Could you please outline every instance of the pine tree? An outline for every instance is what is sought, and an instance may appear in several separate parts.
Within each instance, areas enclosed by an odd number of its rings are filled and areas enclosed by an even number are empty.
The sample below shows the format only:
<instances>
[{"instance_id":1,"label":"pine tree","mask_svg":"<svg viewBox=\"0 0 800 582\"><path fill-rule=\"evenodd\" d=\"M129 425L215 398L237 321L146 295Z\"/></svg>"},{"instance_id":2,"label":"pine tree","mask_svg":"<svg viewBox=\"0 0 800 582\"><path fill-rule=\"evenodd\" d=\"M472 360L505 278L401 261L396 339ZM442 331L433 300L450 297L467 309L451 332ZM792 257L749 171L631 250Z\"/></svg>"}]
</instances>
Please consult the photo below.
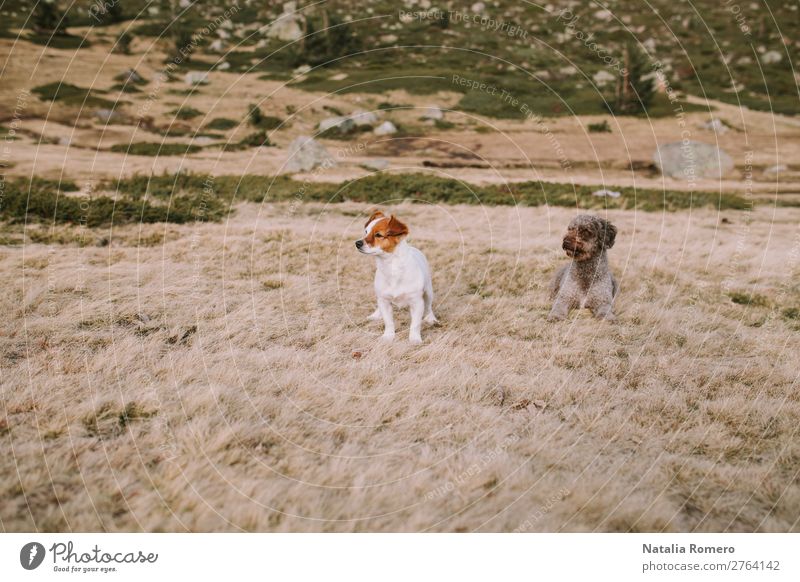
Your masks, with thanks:
<instances>
[{"instance_id":1,"label":"pine tree","mask_svg":"<svg viewBox=\"0 0 800 582\"><path fill-rule=\"evenodd\" d=\"M35 6L32 16L34 29L38 33L42 34L61 35L66 34L67 19L65 13L59 7L55 0L49 2L45 0L40 0Z\"/></svg>"},{"instance_id":2,"label":"pine tree","mask_svg":"<svg viewBox=\"0 0 800 582\"><path fill-rule=\"evenodd\" d=\"M646 113L648 107L652 102L655 92L655 86L653 78L649 74L648 61L646 55L634 45L626 44L624 48L623 57L624 69L617 81L614 103L611 108L615 114L631 115Z\"/></svg>"}]
</instances>

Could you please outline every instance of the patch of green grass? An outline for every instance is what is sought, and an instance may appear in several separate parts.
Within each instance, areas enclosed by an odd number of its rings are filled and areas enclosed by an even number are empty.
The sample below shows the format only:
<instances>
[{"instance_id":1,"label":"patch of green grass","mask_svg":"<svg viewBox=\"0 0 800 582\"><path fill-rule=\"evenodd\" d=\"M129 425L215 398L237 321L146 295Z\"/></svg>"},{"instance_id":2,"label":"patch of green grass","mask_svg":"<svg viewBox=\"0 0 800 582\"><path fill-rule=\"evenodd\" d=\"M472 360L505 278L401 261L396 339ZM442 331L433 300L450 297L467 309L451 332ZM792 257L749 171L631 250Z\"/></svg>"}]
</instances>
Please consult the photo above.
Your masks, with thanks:
<instances>
[{"instance_id":1,"label":"patch of green grass","mask_svg":"<svg viewBox=\"0 0 800 582\"><path fill-rule=\"evenodd\" d=\"M203 112L191 107L187 106L185 107L181 107L170 112L172 114L178 119L185 120L192 119L199 116L203 115Z\"/></svg>"},{"instance_id":2,"label":"patch of green grass","mask_svg":"<svg viewBox=\"0 0 800 582\"><path fill-rule=\"evenodd\" d=\"M757 294L753 294L735 291L728 294L734 304L758 307L764 307L769 306L769 300L767 297Z\"/></svg>"},{"instance_id":3,"label":"patch of green grass","mask_svg":"<svg viewBox=\"0 0 800 582\"><path fill-rule=\"evenodd\" d=\"M57 101L69 105L102 107L112 109L118 104L115 102L95 96L92 90L83 88L67 83L54 82L36 87L31 91L43 101Z\"/></svg>"},{"instance_id":4,"label":"patch of green grass","mask_svg":"<svg viewBox=\"0 0 800 582\"><path fill-rule=\"evenodd\" d=\"M796 320L800 320L800 308L796 307L789 307L791 308L786 308L782 310L782 315L785 319Z\"/></svg>"},{"instance_id":5,"label":"patch of green grass","mask_svg":"<svg viewBox=\"0 0 800 582\"><path fill-rule=\"evenodd\" d=\"M176 176L172 175L127 178L109 186L135 198L147 194L154 196L169 196L178 191L203 191L210 183L215 197L229 201L286 201L296 199L299 194L303 201L326 202L338 202L349 200L367 203L379 202L386 199L388 194L391 199L454 204L522 205L527 206L553 205L587 209L604 208L637 209L647 211L673 211L690 208L709 207L724 209L748 209L747 201L739 195L697 192L693 193L648 189L620 188L621 197L610 199L591 195L601 186L587 186L542 182L528 182L505 185L478 186L455 180L420 173L408 174L378 174L338 184L328 183L302 183L285 176L273 178L253 175L208 177L201 174L182 174Z\"/></svg>"},{"instance_id":6,"label":"patch of green grass","mask_svg":"<svg viewBox=\"0 0 800 582\"><path fill-rule=\"evenodd\" d=\"M82 37L65 34L59 34L55 35L30 33L23 38L35 44L46 46L50 48L70 50L85 48L89 48L91 44L89 40Z\"/></svg>"},{"instance_id":7,"label":"patch of green grass","mask_svg":"<svg viewBox=\"0 0 800 582\"><path fill-rule=\"evenodd\" d=\"M456 124L446 120L438 119L434 121L435 128L442 130L447 130L456 127Z\"/></svg>"},{"instance_id":8,"label":"patch of green grass","mask_svg":"<svg viewBox=\"0 0 800 582\"><path fill-rule=\"evenodd\" d=\"M162 143L140 142L129 144L116 144L112 146L110 151L118 153L126 153L130 155L153 156L170 156L191 154L202 150L201 146L186 144Z\"/></svg>"},{"instance_id":9,"label":"patch of green grass","mask_svg":"<svg viewBox=\"0 0 800 582\"><path fill-rule=\"evenodd\" d=\"M238 122L232 119L220 117L221 118L215 118L205 125L205 129L218 130L227 130L236 127L238 124Z\"/></svg>"},{"instance_id":10,"label":"patch of green grass","mask_svg":"<svg viewBox=\"0 0 800 582\"><path fill-rule=\"evenodd\" d=\"M225 216L227 207L221 200L208 196L202 191L184 192L157 203L124 195L117 199L101 196L89 198L63 194L78 190L77 184L36 178L32 180L16 179L7 181L4 196L4 202L0 209L0 218L12 223L31 222L41 222L49 224L69 224L95 227L111 224L168 222L183 223L199 220L218 220Z\"/></svg>"}]
</instances>

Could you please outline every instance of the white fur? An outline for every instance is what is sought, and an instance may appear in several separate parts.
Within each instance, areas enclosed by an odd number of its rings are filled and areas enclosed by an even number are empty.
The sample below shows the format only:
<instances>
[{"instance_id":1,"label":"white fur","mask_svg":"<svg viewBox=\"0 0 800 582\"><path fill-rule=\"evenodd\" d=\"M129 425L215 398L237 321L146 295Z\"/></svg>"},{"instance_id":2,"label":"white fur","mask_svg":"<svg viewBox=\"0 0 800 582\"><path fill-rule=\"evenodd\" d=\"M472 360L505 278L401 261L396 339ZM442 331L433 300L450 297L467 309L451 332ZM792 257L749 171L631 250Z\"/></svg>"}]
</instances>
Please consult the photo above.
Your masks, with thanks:
<instances>
[{"instance_id":1,"label":"white fur","mask_svg":"<svg viewBox=\"0 0 800 582\"><path fill-rule=\"evenodd\" d=\"M375 246L368 246L365 241L359 252L376 256L377 267L374 283L378 306L376 310L369 316L370 320L383 319L385 328L382 338L388 341L393 340L395 333L393 314L393 306L402 307L409 306L411 313L411 324L409 334L409 341L414 344L421 344L421 325L423 321L429 325L438 322L432 311L433 292L431 275L428 262L421 251L402 240L390 254ZM370 223L365 230L367 235L379 219Z\"/></svg>"}]
</instances>

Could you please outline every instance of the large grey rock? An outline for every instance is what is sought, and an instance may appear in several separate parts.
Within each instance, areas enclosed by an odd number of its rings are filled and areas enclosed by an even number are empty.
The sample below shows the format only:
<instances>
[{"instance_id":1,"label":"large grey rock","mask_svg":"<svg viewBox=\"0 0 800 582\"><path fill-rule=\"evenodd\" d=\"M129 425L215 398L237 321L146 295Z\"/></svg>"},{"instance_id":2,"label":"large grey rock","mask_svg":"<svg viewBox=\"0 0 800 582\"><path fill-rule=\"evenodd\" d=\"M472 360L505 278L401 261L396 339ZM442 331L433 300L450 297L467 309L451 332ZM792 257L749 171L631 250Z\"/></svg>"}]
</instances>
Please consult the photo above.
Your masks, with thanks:
<instances>
[{"instance_id":1,"label":"large grey rock","mask_svg":"<svg viewBox=\"0 0 800 582\"><path fill-rule=\"evenodd\" d=\"M713 145L695 141L676 142L660 145L654 154L653 158L656 165L664 176L679 179L703 178L714 179L723 177L733 169L734 165L732 158L725 152Z\"/></svg>"},{"instance_id":2,"label":"large grey rock","mask_svg":"<svg viewBox=\"0 0 800 582\"><path fill-rule=\"evenodd\" d=\"M300 136L290 144L287 161L284 167L284 171L291 173L298 172L307 172L321 166L328 167L336 166L335 160L324 146L312 138L307 136Z\"/></svg>"}]
</instances>

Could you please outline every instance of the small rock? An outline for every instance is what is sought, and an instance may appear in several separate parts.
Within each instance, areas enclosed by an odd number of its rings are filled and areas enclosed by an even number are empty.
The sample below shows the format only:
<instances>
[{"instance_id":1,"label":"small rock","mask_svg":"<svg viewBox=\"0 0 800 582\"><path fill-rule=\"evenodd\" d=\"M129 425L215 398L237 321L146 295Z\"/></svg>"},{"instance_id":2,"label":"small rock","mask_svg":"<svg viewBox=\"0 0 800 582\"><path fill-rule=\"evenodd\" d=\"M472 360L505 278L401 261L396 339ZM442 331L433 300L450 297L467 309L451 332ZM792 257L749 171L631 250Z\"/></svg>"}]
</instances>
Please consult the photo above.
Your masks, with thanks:
<instances>
[{"instance_id":1,"label":"small rock","mask_svg":"<svg viewBox=\"0 0 800 582\"><path fill-rule=\"evenodd\" d=\"M100 121L107 124L112 122L120 117L116 111L109 109L98 109L93 112L93 116Z\"/></svg>"},{"instance_id":2,"label":"small rock","mask_svg":"<svg viewBox=\"0 0 800 582\"><path fill-rule=\"evenodd\" d=\"M335 81L340 81L345 79L349 76L348 75L347 73L338 73L330 77L330 80Z\"/></svg>"},{"instance_id":3,"label":"small rock","mask_svg":"<svg viewBox=\"0 0 800 582\"><path fill-rule=\"evenodd\" d=\"M616 78L614 75L603 69L594 74L592 78L595 84L599 87L603 87L607 85L607 84L616 80Z\"/></svg>"},{"instance_id":4,"label":"small rock","mask_svg":"<svg viewBox=\"0 0 800 582\"><path fill-rule=\"evenodd\" d=\"M423 112L422 119L437 120L441 120L445 117L442 109L437 106L430 106Z\"/></svg>"},{"instance_id":5,"label":"small rock","mask_svg":"<svg viewBox=\"0 0 800 582\"><path fill-rule=\"evenodd\" d=\"M396 126L390 121L386 121L374 129L373 133L379 136L395 134L398 130Z\"/></svg>"},{"instance_id":6,"label":"small rock","mask_svg":"<svg viewBox=\"0 0 800 582\"><path fill-rule=\"evenodd\" d=\"M226 61L224 61L217 65L217 70L223 71L227 70L231 68L231 64Z\"/></svg>"},{"instance_id":7,"label":"small rock","mask_svg":"<svg viewBox=\"0 0 800 582\"><path fill-rule=\"evenodd\" d=\"M476 14L482 14L485 10L486 6L485 6L484 2L475 2L471 7L471 11Z\"/></svg>"},{"instance_id":8,"label":"small rock","mask_svg":"<svg viewBox=\"0 0 800 582\"><path fill-rule=\"evenodd\" d=\"M398 41L398 36L393 34L386 34L388 35L383 35L378 39L383 43L388 44L392 44Z\"/></svg>"},{"instance_id":9,"label":"small rock","mask_svg":"<svg viewBox=\"0 0 800 582\"><path fill-rule=\"evenodd\" d=\"M359 351L353 351L351 355L353 359L355 359L357 360L362 358L363 356L363 352Z\"/></svg>"},{"instance_id":10,"label":"small rock","mask_svg":"<svg viewBox=\"0 0 800 582\"><path fill-rule=\"evenodd\" d=\"M766 168L763 172L765 176L772 177L778 176L780 173L788 171L788 167L782 164L780 165L776 165Z\"/></svg>"},{"instance_id":11,"label":"small rock","mask_svg":"<svg viewBox=\"0 0 800 582\"><path fill-rule=\"evenodd\" d=\"M718 118L713 118L713 119L699 126L703 129L711 131L721 135L728 132L729 128Z\"/></svg>"},{"instance_id":12,"label":"small rock","mask_svg":"<svg viewBox=\"0 0 800 582\"><path fill-rule=\"evenodd\" d=\"M354 122L356 126L361 127L368 126L372 126L378 123L379 119L376 113L362 110L357 110L348 117Z\"/></svg>"},{"instance_id":13,"label":"small rock","mask_svg":"<svg viewBox=\"0 0 800 582\"><path fill-rule=\"evenodd\" d=\"M782 61L783 55L779 52L775 50L770 50L761 55L760 59L763 64L767 65L774 64L778 63Z\"/></svg>"},{"instance_id":14,"label":"small rock","mask_svg":"<svg viewBox=\"0 0 800 582\"><path fill-rule=\"evenodd\" d=\"M194 86L197 85L203 85L208 84L208 73L200 71L191 71L186 73L184 77L184 82L188 85Z\"/></svg>"},{"instance_id":15,"label":"small rock","mask_svg":"<svg viewBox=\"0 0 800 582\"><path fill-rule=\"evenodd\" d=\"M140 75L139 75L137 71L133 69L129 69L124 73L119 78L122 83L133 84L140 84L144 82L144 78Z\"/></svg>"},{"instance_id":16,"label":"small rock","mask_svg":"<svg viewBox=\"0 0 800 582\"><path fill-rule=\"evenodd\" d=\"M297 68L293 70L293 75L298 76L303 75L311 71L312 67L308 64L304 64L297 67Z\"/></svg>"},{"instance_id":17,"label":"small rock","mask_svg":"<svg viewBox=\"0 0 800 582\"><path fill-rule=\"evenodd\" d=\"M614 191L606 189L601 189L592 193L593 196L604 197L615 198L619 198L622 194L618 191Z\"/></svg>"},{"instance_id":18,"label":"small rock","mask_svg":"<svg viewBox=\"0 0 800 582\"><path fill-rule=\"evenodd\" d=\"M361 167L369 170L380 171L384 170L388 168L390 164L388 160L382 159L371 159L365 161L361 163Z\"/></svg>"},{"instance_id":19,"label":"small rock","mask_svg":"<svg viewBox=\"0 0 800 582\"><path fill-rule=\"evenodd\" d=\"M318 125L318 131L321 133L335 128L342 134L347 134L353 131L356 125L354 121L350 117L340 116L332 117L321 121Z\"/></svg>"},{"instance_id":20,"label":"small rock","mask_svg":"<svg viewBox=\"0 0 800 582\"><path fill-rule=\"evenodd\" d=\"M215 39L208 47L209 52L221 53L225 51L225 44L222 39Z\"/></svg>"}]
</instances>

